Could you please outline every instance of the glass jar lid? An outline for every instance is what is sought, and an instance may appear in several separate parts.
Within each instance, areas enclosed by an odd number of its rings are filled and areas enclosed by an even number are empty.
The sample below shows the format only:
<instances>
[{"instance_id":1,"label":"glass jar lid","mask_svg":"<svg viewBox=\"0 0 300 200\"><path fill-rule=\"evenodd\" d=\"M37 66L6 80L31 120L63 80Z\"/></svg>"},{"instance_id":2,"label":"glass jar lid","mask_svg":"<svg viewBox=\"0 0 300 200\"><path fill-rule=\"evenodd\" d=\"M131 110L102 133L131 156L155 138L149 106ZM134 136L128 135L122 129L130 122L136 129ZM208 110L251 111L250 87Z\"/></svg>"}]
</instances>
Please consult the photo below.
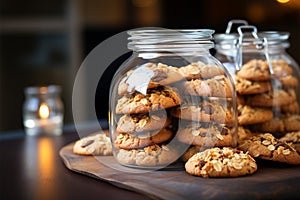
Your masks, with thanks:
<instances>
[{"instance_id":1,"label":"glass jar lid","mask_svg":"<svg viewBox=\"0 0 300 200\"><path fill-rule=\"evenodd\" d=\"M51 94L60 93L61 91L61 87L57 85L51 85L47 86L30 86L26 88L25 89L25 94L33 95L38 94Z\"/></svg>"},{"instance_id":2,"label":"glass jar lid","mask_svg":"<svg viewBox=\"0 0 300 200\"><path fill-rule=\"evenodd\" d=\"M129 39L128 48L135 51L179 51L196 51L202 48L214 48L213 37L214 30L208 29L175 29L171 30L169 29L153 28L150 29L142 29L129 31L127 32L130 36Z\"/></svg>"}]
</instances>

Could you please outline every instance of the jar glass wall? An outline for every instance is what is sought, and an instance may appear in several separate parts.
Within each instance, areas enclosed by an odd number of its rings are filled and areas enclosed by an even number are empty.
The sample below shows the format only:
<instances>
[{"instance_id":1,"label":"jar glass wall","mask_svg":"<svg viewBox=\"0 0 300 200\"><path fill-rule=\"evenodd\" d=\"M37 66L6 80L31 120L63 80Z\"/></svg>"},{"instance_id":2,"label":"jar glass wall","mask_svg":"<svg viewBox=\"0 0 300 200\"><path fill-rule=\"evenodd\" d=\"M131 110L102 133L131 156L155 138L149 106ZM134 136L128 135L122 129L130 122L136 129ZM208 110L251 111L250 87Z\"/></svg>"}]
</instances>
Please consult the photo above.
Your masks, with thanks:
<instances>
[{"instance_id":1,"label":"jar glass wall","mask_svg":"<svg viewBox=\"0 0 300 200\"><path fill-rule=\"evenodd\" d=\"M236 124L237 118L235 88L230 74L218 60L210 54L209 50L214 47L212 39L213 31L205 29L189 30L147 29L128 31L129 37L128 49L133 50L133 54L117 71L112 81L110 90L109 127L115 157L119 163L127 166L145 168L160 168L175 162L191 147L195 146L203 150L210 147L235 146L237 138L236 131Z\"/></svg>"}]
</instances>

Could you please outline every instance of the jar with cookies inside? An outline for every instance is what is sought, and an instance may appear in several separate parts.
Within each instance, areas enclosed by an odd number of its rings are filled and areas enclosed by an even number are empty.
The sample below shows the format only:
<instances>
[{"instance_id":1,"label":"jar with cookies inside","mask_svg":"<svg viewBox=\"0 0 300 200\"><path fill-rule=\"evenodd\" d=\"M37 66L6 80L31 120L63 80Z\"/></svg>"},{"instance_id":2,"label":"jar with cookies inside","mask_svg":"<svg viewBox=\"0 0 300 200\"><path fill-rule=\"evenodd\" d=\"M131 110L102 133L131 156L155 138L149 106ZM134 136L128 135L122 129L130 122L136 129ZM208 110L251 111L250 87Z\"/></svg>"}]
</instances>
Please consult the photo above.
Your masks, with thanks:
<instances>
[{"instance_id":1,"label":"jar with cookies inside","mask_svg":"<svg viewBox=\"0 0 300 200\"><path fill-rule=\"evenodd\" d=\"M110 87L109 108L109 125L110 135L113 146L113 153L118 163L125 166L146 169L155 169L167 167L179 167L192 155L191 148L194 153L213 147L235 147L237 143L237 123L236 94L233 80L226 68L209 52L214 46L212 34L214 30L204 29L174 30L159 28L150 29L136 29L128 31L129 36L128 48L133 51L132 56L122 64L114 76Z\"/></svg>"},{"instance_id":2,"label":"jar with cookies inside","mask_svg":"<svg viewBox=\"0 0 300 200\"><path fill-rule=\"evenodd\" d=\"M271 141L283 141L292 145L280 143L275 146L268 142L264 146L271 152L276 151L278 155L283 158L275 161L285 162L289 159L285 158L296 150L300 154L300 114L299 110L300 96L299 83L300 77L299 66L296 61L286 52L290 45L288 41L289 36L288 32L269 31L263 32L258 32L256 26L242 25L237 28L237 33L217 34L215 36L217 54L215 56L228 66L234 78L237 95L238 113L238 145L245 143L245 139L251 137L257 137L258 134L269 134L275 138ZM276 158L273 153L269 153L271 160ZM285 156L280 149L288 150ZM262 155L256 153L255 158ZM249 152L249 149L241 148Z\"/></svg>"}]
</instances>

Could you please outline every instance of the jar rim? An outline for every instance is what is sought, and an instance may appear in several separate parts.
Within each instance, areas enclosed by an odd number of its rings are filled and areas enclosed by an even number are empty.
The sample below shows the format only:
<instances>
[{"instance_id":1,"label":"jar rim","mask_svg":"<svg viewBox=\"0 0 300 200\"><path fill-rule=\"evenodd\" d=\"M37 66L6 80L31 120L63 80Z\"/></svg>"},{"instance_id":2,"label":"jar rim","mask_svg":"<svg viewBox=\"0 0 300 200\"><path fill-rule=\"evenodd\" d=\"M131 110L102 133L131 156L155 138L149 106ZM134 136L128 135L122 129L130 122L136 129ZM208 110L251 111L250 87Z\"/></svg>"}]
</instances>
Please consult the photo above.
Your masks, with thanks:
<instances>
[{"instance_id":1,"label":"jar rim","mask_svg":"<svg viewBox=\"0 0 300 200\"><path fill-rule=\"evenodd\" d=\"M25 88L25 94L49 94L60 93L61 91L61 86L57 85L47 85L49 86L43 85L39 85L41 86L29 86Z\"/></svg>"}]
</instances>

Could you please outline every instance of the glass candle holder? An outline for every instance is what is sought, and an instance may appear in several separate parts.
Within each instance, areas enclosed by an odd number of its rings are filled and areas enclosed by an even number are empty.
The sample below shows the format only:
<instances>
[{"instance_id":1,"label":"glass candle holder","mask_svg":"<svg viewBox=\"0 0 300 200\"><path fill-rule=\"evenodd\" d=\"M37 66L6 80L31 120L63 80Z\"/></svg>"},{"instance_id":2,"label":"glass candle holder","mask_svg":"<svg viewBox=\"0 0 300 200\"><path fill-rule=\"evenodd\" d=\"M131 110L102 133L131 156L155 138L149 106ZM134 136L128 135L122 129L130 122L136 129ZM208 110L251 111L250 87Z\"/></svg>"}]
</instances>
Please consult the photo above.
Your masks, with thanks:
<instances>
[{"instance_id":1,"label":"glass candle holder","mask_svg":"<svg viewBox=\"0 0 300 200\"><path fill-rule=\"evenodd\" d=\"M34 86L26 87L24 91L25 93L25 101L23 105L23 122L26 134L35 136L36 135L61 135L62 131L64 111L64 107L60 97L61 87L56 85L52 85L48 86L39 86L41 87Z\"/></svg>"}]
</instances>

